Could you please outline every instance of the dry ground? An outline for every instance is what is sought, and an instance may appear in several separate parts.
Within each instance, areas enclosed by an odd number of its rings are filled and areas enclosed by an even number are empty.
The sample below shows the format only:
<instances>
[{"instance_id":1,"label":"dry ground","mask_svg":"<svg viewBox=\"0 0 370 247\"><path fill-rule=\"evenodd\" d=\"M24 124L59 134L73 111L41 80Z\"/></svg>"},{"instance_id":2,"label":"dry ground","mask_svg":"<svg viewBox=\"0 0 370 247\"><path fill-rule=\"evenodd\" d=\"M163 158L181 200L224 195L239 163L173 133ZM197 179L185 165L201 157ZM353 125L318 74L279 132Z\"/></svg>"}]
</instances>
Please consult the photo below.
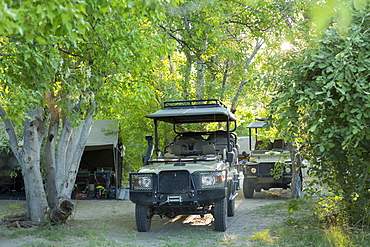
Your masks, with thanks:
<instances>
[{"instance_id":1,"label":"dry ground","mask_svg":"<svg viewBox=\"0 0 370 247\"><path fill-rule=\"evenodd\" d=\"M253 199L245 199L240 190L236 200L236 212L234 217L228 217L228 227L226 232L215 232L212 223L213 219L211 215L207 215L203 218L196 216L183 216L172 219L161 219L156 214L153 218L151 231L146 233L138 232L136 230L134 211L135 205L131 202L127 200L75 200L76 208L74 215L68 223L67 227L69 231L87 229L93 233L93 236L82 237L68 236L62 241L50 241L43 238L36 237L35 234L28 236L22 235L16 238L10 238L6 236L0 235L0 246L9 247L21 246L25 244L28 246L37 246L45 244L44 246L137 246L209 246L213 245L217 246L221 245L240 246L251 246L252 242L248 239L256 232L263 232L272 224L282 220L280 217L272 212L267 213L263 216L254 212L262 206L281 202L288 198L290 191L278 189L271 189L273 190L256 193ZM26 201L0 200L0 216L13 207L9 205L20 205L25 207ZM0 226L0 231L9 232L4 226Z\"/></svg>"}]
</instances>

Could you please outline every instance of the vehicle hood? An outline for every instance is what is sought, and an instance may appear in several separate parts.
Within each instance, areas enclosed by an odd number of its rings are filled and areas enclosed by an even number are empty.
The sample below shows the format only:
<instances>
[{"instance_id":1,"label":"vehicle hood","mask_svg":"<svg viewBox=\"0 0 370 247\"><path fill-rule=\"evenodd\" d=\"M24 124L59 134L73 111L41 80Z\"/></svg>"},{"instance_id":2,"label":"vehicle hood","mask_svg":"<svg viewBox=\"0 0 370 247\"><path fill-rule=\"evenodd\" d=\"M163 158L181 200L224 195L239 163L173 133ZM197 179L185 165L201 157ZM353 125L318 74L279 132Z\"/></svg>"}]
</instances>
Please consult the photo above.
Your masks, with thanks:
<instances>
[{"instance_id":1,"label":"vehicle hood","mask_svg":"<svg viewBox=\"0 0 370 247\"><path fill-rule=\"evenodd\" d=\"M156 162L148 165L140 169L139 172L146 173L154 173L158 174L161 171L182 170L186 170L192 173L196 171L204 171L213 170L211 171L218 170L222 170L226 169L226 163L222 161L216 160L214 161L209 161L185 162L181 161L173 162Z\"/></svg>"}]
</instances>

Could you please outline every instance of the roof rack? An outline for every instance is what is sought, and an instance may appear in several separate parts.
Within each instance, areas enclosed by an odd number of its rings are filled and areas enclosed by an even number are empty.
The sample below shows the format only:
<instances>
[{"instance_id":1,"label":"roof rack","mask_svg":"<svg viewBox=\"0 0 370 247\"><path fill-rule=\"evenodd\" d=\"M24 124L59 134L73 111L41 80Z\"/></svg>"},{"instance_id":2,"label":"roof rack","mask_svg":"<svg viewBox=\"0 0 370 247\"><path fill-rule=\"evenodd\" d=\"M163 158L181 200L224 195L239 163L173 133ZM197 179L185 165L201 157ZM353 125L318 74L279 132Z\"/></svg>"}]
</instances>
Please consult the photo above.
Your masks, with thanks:
<instances>
[{"instance_id":1,"label":"roof rack","mask_svg":"<svg viewBox=\"0 0 370 247\"><path fill-rule=\"evenodd\" d=\"M172 109L189 108L193 108L212 107L223 107L227 108L224 103L221 100L217 99L208 99L204 100L197 100L177 101L172 101L164 102L164 108L167 109Z\"/></svg>"}]
</instances>

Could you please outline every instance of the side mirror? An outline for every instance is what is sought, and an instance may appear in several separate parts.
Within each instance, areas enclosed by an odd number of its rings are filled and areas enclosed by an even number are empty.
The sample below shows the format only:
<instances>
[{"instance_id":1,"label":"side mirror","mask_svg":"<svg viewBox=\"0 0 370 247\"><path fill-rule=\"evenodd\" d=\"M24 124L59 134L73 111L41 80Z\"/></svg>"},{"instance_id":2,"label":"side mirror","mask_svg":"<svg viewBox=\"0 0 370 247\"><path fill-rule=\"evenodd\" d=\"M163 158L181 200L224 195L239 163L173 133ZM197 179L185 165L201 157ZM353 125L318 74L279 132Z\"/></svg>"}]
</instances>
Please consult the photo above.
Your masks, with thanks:
<instances>
[{"instance_id":1,"label":"side mirror","mask_svg":"<svg viewBox=\"0 0 370 247\"><path fill-rule=\"evenodd\" d=\"M228 152L227 154L226 161L232 163L235 159L235 153L233 152Z\"/></svg>"},{"instance_id":2,"label":"side mirror","mask_svg":"<svg viewBox=\"0 0 370 247\"><path fill-rule=\"evenodd\" d=\"M153 137L151 136L146 136L146 139L148 143L148 146L147 151L144 157L143 158L143 164L144 166L148 165L148 161L151 159L153 152L154 147L153 144Z\"/></svg>"},{"instance_id":3,"label":"side mirror","mask_svg":"<svg viewBox=\"0 0 370 247\"><path fill-rule=\"evenodd\" d=\"M244 150L242 153L242 154L244 157L245 158L249 158L250 156L250 154L245 152Z\"/></svg>"}]
</instances>

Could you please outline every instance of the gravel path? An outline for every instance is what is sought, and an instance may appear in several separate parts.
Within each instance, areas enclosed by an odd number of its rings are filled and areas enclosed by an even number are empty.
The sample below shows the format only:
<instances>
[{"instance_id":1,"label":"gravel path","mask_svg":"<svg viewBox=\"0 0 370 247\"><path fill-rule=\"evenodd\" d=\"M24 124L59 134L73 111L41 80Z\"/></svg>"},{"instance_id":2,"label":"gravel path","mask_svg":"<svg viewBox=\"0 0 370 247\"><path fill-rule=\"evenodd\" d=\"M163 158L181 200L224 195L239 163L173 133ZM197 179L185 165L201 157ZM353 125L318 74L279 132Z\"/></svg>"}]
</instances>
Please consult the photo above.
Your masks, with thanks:
<instances>
[{"instance_id":1,"label":"gravel path","mask_svg":"<svg viewBox=\"0 0 370 247\"><path fill-rule=\"evenodd\" d=\"M248 240L255 232L264 232L269 226L277 221L284 220L272 212L268 213L262 217L256 210L263 206L281 202L289 197L289 191L277 189L268 191L263 191L255 194L254 198L250 199L244 199L241 190L236 198L236 209L234 217L228 217L228 227L226 232L218 232L214 231L212 215L207 215L203 218L197 215L185 216L180 216L173 219L162 219L156 215L153 218L150 232L145 233L136 231L135 216L134 214L135 206L132 202L125 200L75 200L76 208L74 215L67 226L71 230L85 228L97 234L92 238L84 238L68 237L60 242L53 242L33 236L21 236L15 239L0 236L0 246L14 247L23 245L27 243L27 246L41 242L53 246L172 246L205 246L216 245L249 246L253 243ZM21 205L19 207L25 207L26 201L0 200L0 215L9 210L9 205ZM10 231L3 226L0 226L0 231Z\"/></svg>"}]
</instances>

